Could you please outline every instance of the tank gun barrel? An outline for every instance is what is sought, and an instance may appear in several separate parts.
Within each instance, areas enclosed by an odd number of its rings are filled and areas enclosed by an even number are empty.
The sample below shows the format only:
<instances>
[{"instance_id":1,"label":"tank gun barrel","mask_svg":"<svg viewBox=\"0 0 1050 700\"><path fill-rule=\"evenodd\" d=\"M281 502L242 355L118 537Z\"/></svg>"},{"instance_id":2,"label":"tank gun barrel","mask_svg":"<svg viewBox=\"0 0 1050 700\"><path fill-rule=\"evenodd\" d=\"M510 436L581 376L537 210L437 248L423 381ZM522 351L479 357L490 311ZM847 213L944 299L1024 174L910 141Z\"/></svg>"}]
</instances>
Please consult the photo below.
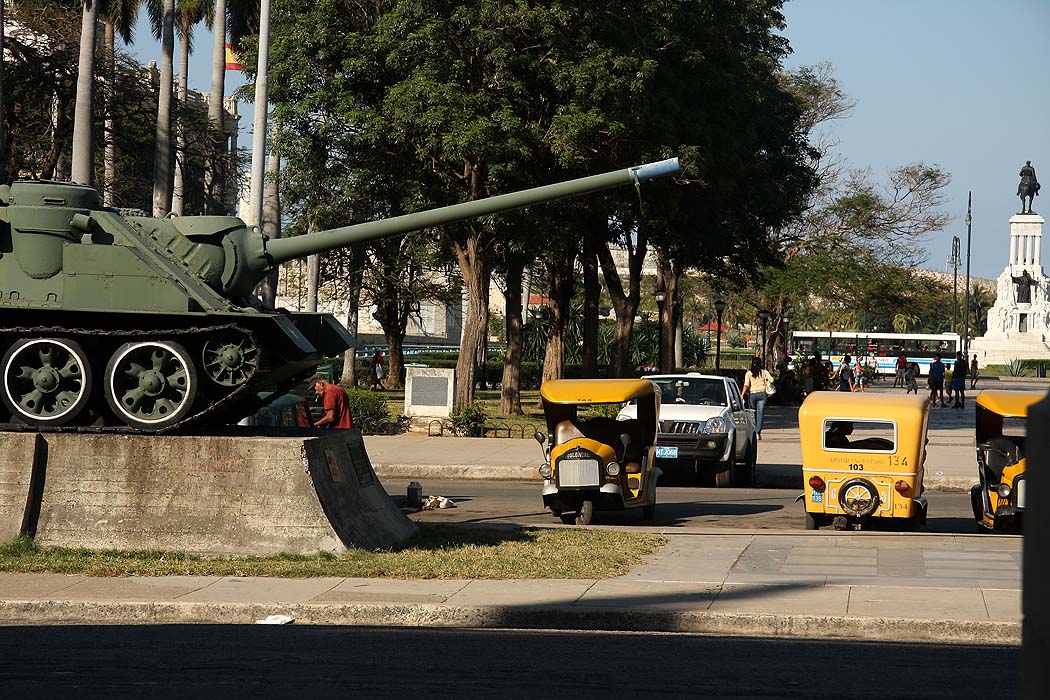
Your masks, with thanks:
<instances>
[{"instance_id":1,"label":"tank gun barrel","mask_svg":"<svg viewBox=\"0 0 1050 700\"><path fill-rule=\"evenodd\" d=\"M367 241L526 207L532 205L650 180L679 173L680 169L678 157L600 174L411 214L337 228L307 235L266 241L266 251L271 265L343 247L355 243Z\"/></svg>"}]
</instances>

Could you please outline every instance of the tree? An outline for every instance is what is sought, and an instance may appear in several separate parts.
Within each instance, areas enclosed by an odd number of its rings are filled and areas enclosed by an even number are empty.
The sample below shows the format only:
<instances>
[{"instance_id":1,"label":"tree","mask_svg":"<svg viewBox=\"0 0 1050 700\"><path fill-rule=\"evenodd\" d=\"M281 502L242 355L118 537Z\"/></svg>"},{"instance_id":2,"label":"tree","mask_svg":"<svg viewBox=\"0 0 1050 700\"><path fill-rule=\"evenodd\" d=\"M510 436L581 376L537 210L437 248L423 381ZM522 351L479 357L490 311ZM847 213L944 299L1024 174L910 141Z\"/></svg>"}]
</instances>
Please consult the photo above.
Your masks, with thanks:
<instances>
[{"instance_id":1,"label":"tree","mask_svg":"<svg viewBox=\"0 0 1050 700\"><path fill-rule=\"evenodd\" d=\"M171 205L173 172L171 168L172 154L171 129L171 103L173 85L174 35L174 10L175 0L163 0L159 31L154 30L161 42L162 55L157 103L157 114L154 163L153 216L162 218L170 211Z\"/></svg>"},{"instance_id":2,"label":"tree","mask_svg":"<svg viewBox=\"0 0 1050 700\"><path fill-rule=\"evenodd\" d=\"M94 186L94 54L96 42L96 27L100 0L83 0L83 5L80 40L80 53L77 76L76 105L73 134L73 151L71 177L74 182Z\"/></svg>"},{"instance_id":3,"label":"tree","mask_svg":"<svg viewBox=\"0 0 1050 700\"><path fill-rule=\"evenodd\" d=\"M5 60L0 60L0 183L7 183L7 175L2 165L6 162L6 140L7 136L5 122L6 111L5 107L3 85ZM4 13L4 1L0 0L0 57L5 56L5 41L6 29Z\"/></svg>"},{"instance_id":4,"label":"tree","mask_svg":"<svg viewBox=\"0 0 1050 700\"><path fill-rule=\"evenodd\" d=\"M834 152L835 142L825 128L828 122L847 116L852 105L826 63L780 75L780 80L802 110L801 124L811 148L811 166L818 180L800 213L775 229L772 241L773 262L760 267L751 282L752 291L744 297L755 310L766 309L772 312L766 357L786 352L786 327L781 318L790 309L797 312L810 306L815 298L841 317L838 322L856 326L870 322L891 325L894 320L888 309L917 308L941 292L940 286L910 270L923 259L922 241L932 232L941 229L950 219L940 209L949 176L939 166L918 163L902 166L889 173L885 183L876 183L870 171L847 168Z\"/></svg>"},{"instance_id":5,"label":"tree","mask_svg":"<svg viewBox=\"0 0 1050 700\"><path fill-rule=\"evenodd\" d=\"M113 206L114 200L113 194L116 169L116 135L117 125L114 115L113 104L116 100L115 84L116 80L116 38L118 34L127 46L133 42L133 32L142 0L106 0L101 10L104 28L105 60L105 81L107 88L107 105L104 131L105 135L104 163L102 193L105 206Z\"/></svg>"},{"instance_id":6,"label":"tree","mask_svg":"<svg viewBox=\"0 0 1050 700\"><path fill-rule=\"evenodd\" d=\"M174 9L174 27L178 36L180 45L179 55L180 59L178 91L178 101L185 111L188 88L189 57L193 49L193 27L203 21L210 28L213 22L213 9L212 0L177 0ZM186 148L186 126L180 122L176 127L173 181L170 210L179 216L184 213L186 196L184 183L187 157ZM159 38L164 29L164 15L166 3L162 0L148 0L148 7L151 23L155 38ZM169 124L171 117L169 108Z\"/></svg>"}]
</instances>

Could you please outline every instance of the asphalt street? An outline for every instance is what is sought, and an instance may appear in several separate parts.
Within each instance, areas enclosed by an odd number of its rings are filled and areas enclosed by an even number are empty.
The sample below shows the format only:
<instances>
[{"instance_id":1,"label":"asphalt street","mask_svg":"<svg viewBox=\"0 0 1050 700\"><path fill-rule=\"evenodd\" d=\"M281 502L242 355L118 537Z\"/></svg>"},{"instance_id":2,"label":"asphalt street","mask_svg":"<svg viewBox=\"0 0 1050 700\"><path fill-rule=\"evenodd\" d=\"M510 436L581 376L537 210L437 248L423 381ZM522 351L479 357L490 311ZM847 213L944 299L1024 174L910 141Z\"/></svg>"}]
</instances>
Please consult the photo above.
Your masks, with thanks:
<instances>
[{"instance_id":1,"label":"asphalt street","mask_svg":"<svg viewBox=\"0 0 1050 700\"><path fill-rule=\"evenodd\" d=\"M658 489L658 507L654 521L642 521L640 510L598 513L594 524L670 526L685 529L726 528L803 530L804 506L794 501L801 491L790 489L727 489L663 486ZM457 508L423 511L409 515L419 522L466 523L504 522L525 525L550 525L561 522L543 508L539 483L480 481L429 480L423 483L424 494L451 497ZM929 532L964 534L976 532L968 493L930 493L927 528Z\"/></svg>"},{"instance_id":2,"label":"asphalt street","mask_svg":"<svg viewBox=\"0 0 1050 700\"><path fill-rule=\"evenodd\" d=\"M1017 697L1019 647L757 639L680 634L348 627L164 625L160 626L96 626L0 627L0 685L5 697L50 698L266 698L574 698L788 698L847 697L856 700L955 700Z\"/></svg>"}]
</instances>

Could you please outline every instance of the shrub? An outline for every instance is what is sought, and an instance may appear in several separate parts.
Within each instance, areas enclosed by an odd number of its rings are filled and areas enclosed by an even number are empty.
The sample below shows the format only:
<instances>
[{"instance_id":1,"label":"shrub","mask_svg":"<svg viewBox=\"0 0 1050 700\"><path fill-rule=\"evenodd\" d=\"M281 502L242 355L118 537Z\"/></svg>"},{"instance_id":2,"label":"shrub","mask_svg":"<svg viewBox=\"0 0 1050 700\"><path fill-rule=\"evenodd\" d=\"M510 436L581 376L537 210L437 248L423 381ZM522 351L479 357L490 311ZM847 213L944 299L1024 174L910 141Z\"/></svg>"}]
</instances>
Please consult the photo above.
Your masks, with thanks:
<instances>
[{"instance_id":1,"label":"shrub","mask_svg":"<svg viewBox=\"0 0 1050 700\"><path fill-rule=\"evenodd\" d=\"M354 426L360 429L363 434L374 434L383 431L385 424L390 422L391 418L387 406L386 396L381 393L361 388L345 387L348 395L348 403L351 413Z\"/></svg>"},{"instance_id":2,"label":"shrub","mask_svg":"<svg viewBox=\"0 0 1050 700\"><path fill-rule=\"evenodd\" d=\"M1018 377L1025 376L1029 364L1025 360L1013 359L1007 363L1007 370L1010 377Z\"/></svg>"},{"instance_id":3,"label":"shrub","mask_svg":"<svg viewBox=\"0 0 1050 700\"><path fill-rule=\"evenodd\" d=\"M483 405L479 402L466 404L459 404L454 407L449 418L454 430L457 435L472 437L482 437L485 423L488 417Z\"/></svg>"}]
</instances>

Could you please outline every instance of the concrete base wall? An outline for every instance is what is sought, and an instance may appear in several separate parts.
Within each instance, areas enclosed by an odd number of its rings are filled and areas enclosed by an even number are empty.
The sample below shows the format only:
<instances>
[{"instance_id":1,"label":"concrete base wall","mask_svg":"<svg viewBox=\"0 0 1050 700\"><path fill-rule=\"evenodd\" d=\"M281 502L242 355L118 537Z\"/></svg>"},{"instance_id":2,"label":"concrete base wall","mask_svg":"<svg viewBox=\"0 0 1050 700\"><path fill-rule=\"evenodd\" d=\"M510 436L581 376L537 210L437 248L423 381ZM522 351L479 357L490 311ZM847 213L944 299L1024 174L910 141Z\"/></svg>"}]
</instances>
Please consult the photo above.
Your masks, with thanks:
<instances>
[{"instance_id":1,"label":"concrete base wall","mask_svg":"<svg viewBox=\"0 0 1050 700\"><path fill-rule=\"evenodd\" d=\"M0 441L0 540L7 543L20 535L29 499L34 457L35 435L20 435L18 440Z\"/></svg>"},{"instance_id":2,"label":"concrete base wall","mask_svg":"<svg viewBox=\"0 0 1050 700\"><path fill-rule=\"evenodd\" d=\"M188 437L98 434L46 433L47 462L35 540L40 544L94 548L164 549L217 554L252 554L338 552L350 547L374 549L392 546L414 534L415 526L393 504L372 469L358 431L332 431L315 437L201 436ZM0 433L0 455L17 455L32 454L33 433ZM15 500L0 513L0 524L15 519Z\"/></svg>"}]
</instances>

